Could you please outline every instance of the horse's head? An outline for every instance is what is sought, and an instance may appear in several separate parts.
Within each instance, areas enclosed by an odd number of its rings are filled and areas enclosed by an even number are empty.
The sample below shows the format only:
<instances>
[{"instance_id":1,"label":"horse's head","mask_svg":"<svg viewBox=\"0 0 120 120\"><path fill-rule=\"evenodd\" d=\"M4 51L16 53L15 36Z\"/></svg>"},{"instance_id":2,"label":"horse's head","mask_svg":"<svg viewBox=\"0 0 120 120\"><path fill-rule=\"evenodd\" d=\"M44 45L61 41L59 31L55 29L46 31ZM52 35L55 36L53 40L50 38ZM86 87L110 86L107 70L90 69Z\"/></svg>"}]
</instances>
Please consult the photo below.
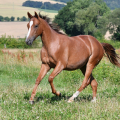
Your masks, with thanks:
<instances>
[{"instance_id":1,"label":"horse's head","mask_svg":"<svg viewBox=\"0 0 120 120\"><path fill-rule=\"evenodd\" d=\"M29 23L27 25L28 29L28 33L26 39L26 44L31 45L33 42L42 32L40 25L40 19L37 13L35 11L35 15L33 17L28 11L27 15L28 13L28 16L30 19Z\"/></svg>"}]
</instances>

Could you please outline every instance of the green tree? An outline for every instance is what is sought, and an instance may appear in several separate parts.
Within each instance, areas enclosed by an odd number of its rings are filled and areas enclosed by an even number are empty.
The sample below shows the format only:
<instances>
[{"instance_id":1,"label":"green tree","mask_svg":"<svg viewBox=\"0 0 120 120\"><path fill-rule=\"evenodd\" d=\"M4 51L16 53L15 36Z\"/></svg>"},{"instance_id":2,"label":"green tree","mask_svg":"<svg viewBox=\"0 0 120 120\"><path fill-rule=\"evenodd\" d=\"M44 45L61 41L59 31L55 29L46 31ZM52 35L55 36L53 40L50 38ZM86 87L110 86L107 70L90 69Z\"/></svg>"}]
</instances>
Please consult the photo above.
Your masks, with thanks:
<instances>
[{"instance_id":1,"label":"green tree","mask_svg":"<svg viewBox=\"0 0 120 120\"><path fill-rule=\"evenodd\" d=\"M11 19L11 21L14 21L15 19L16 18L12 16Z\"/></svg>"},{"instance_id":2,"label":"green tree","mask_svg":"<svg viewBox=\"0 0 120 120\"><path fill-rule=\"evenodd\" d=\"M103 0L73 0L72 2L68 2L66 6L61 10L59 11L57 16L55 16L54 22L58 24L67 34L72 36L80 34L86 34L95 35L97 31L98 32L99 32L98 27L98 22L101 23L99 20L100 18L102 22L102 16L105 14L110 12L110 10L104 2ZM105 26L107 26L106 24ZM105 20L105 17L104 18Z\"/></svg>"},{"instance_id":3,"label":"green tree","mask_svg":"<svg viewBox=\"0 0 120 120\"><path fill-rule=\"evenodd\" d=\"M84 32L81 34L88 34L86 35L90 34L94 34L93 33L96 29L97 24L96 21L97 23L98 13L100 9L99 5L95 3L91 3L86 9L80 9L76 14L75 19L75 23L78 29L78 30L82 30Z\"/></svg>"},{"instance_id":4,"label":"green tree","mask_svg":"<svg viewBox=\"0 0 120 120\"><path fill-rule=\"evenodd\" d=\"M97 21L97 30L96 28L97 32L96 30L94 34L95 37L99 37L100 34L100 36L103 35L101 36L105 35L108 29L108 21L107 14L106 14L101 17L100 15L99 18Z\"/></svg>"},{"instance_id":5,"label":"green tree","mask_svg":"<svg viewBox=\"0 0 120 120\"><path fill-rule=\"evenodd\" d=\"M21 21L27 21L27 19L24 15L21 19Z\"/></svg>"},{"instance_id":6,"label":"green tree","mask_svg":"<svg viewBox=\"0 0 120 120\"><path fill-rule=\"evenodd\" d=\"M10 18L9 17L5 17L4 20L6 21L10 21Z\"/></svg>"},{"instance_id":7,"label":"green tree","mask_svg":"<svg viewBox=\"0 0 120 120\"><path fill-rule=\"evenodd\" d=\"M17 21L21 20L19 19L21 18L17 17Z\"/></svg>"},{"instance_id":8,"label":"green tree","mask_svg":"<svg viewBox=\"0 0 120 120\"><path fill-rule=\"evenodd\" d=\"M71 6L72 6L72 2L68 2L67 4L62 10L58 11L58 15L56 15L54 21L52 21L56 23L69 35L74 35L77 31L76 32L76 27L74 26L75 14L75 13L70 10Z\"/></svg>"},{"instance_id":9,"label":"green tree","mask_svg":"<svg viewBox=\"0 0 120 120\"><path fill-rule=\"evenodd\" d=\"M0 16L0 21L3 21L4 18L2 17L4 16Z\"/></svg>"}]
</instances>

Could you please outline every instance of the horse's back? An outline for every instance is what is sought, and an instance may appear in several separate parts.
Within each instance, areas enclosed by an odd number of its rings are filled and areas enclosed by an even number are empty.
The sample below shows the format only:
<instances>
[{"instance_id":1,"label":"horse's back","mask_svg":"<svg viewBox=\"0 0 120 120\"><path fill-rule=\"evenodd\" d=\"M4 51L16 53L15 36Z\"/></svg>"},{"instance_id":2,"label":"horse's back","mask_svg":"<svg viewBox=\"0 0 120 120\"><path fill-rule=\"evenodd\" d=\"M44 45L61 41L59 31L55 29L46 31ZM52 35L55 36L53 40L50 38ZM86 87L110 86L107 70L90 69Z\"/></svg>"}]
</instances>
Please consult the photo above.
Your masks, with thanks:
<instances>
[{"instance_id":1,"label":"horse's back","mask_svg":"<svg viewBox=\"0 0 120 120\"><path fill-rule=\"evenodd\" d=\"M81 68L83 66L88 62L90 56L94 56L92 57L96 59L97 58L101 59L103 55L103 48L101 44L93 37L89 35L80 35L78 36L70 37L69 54L68 64L67 67L73 69Z\"/></svg>"},{"instance_id":2,"label":"horse's back","mask_svg":"<svg viewBox=\"0 0 120 120\"><path fill-rule=\"evenodd\" d=\"M91 55L94 54L101 54L102 53L103 55L103 51L104 51L102 46L100 42L94 37L89 35L79 35L78 37L83 41L84 41L85 44L89 50Z\"/></svg>"}]
</instances>

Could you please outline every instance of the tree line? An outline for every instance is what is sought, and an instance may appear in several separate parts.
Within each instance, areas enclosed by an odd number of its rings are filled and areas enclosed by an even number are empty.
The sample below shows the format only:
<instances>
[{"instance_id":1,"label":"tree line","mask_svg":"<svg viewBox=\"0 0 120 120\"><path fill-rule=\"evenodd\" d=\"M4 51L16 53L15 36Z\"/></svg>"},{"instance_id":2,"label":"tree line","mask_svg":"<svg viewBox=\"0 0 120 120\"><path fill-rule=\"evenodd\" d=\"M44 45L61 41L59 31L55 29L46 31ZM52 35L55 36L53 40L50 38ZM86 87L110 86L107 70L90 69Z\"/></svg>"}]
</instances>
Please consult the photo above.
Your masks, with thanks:
<instances>
[{"instance_id":1,"label":"tree line","mask_svg":"<svg viewBox=\"0 0 120 120\"><path fill-rule=\"evenodd\" d=\"M57 11L64 7L65 5L64 4L60 4L56 3L57 4L51 4L50 2L46 2L42 3L44 2L32 1L26 1L21 5L23 6L37 8L44 9L53 10L57 10Z\"/></svg>"},{"instance_id":2,"label":"tree line","mask_svg":"<svg viewBox=\"0 0 120 120\"><path fill-rule=\"evenodd\" d=\"M67 4L62 10L58 11L58 15L55 16L54 22L58 24L65 32L67 34L70 36L80 35L91 35L101 39L106 33L108 30L113 34L112 39L115 39L120 40L120 8L112 11L110 9L103 0L73 0L72 2L68 2Z\"/></svg>"},{"instance_id":3,"label":"tree line","mask_svg":"<svg viewBox=\"0 0 120 120\"><path fill-rule=\"evenodd\" d=\"M111 10L115 9L116 8L120 8L120 0L104 0L104 1ZM66 3L72 1L75 1L73 0L54 0L57 1ZM93 0L95 1L97 0Z\"/></svg>"},{"instance_id":4,"label":"tree line","mask_svg":"<svg viewBox=\"0 0 120 120\"><path fill-rule=\"evenodd\" d=\"M3 21L7 22L11 21L15 21L15 17L11 16L12 17L6 17L0 16L0 22L5 22ZM21 17L17 17L17 21L28 21L29 19L24 16L23 17L19 18Z\"/></svg>"}]
</instances>

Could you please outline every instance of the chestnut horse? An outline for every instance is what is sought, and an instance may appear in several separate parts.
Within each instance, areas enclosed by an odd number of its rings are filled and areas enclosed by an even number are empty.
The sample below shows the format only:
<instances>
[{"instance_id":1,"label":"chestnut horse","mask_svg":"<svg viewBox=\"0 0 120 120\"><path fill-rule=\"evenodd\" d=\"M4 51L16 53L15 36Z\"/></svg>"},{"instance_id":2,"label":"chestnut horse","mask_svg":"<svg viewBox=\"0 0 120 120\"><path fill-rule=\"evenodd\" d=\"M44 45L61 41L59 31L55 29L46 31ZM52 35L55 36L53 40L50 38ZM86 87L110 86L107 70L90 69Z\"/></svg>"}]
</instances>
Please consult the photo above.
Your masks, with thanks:
<instances>
[{"instance_id":1,"label":"chestnut horse","mask_svg":"<svg viewBox=\"0 0 120 120\"><path fill-rule=\"evenodd\" d=\"M58 96L61 96L61 93L57 91L56 90L53 83L53 79L63 70L73 70L80 69L84 75L85 76L81 86L80 87L73 95L73 96L69 98L68 102L72 102L79 94L82 90L90 84L92 88L93 92L93 97L92 101L95 102L96 100L97 87L97 83L92 74L92 71L98 64L101 60L105 52L108 58L109 58L110 62L119 67L120 67L120 65L117 59L119 59L118 55L116 54L115 50L112 45L105 43L101 43L98 41L93 37L89 35L80 35L72 37L70 37L59 32L59 31L55 26L55 25L51 23L50 25L49 20L49 18L40 14L38 15L35 11L35 15L33 17L28 11L28 17L30 18L30 22L27 24L28 30L27 38L26 39L26 44L31 45L34 40L40 35L42 40L43 46L41 52L41 57L42 63L40 72L36 80L34 88L29 102L32 104L34 103L34 99L36 92L37 88L41 81L48 71L52 68L54 68L53 72L50 75L48 79L49 82L52 90L52 93Z\"/></svg>"}]
</instances>

